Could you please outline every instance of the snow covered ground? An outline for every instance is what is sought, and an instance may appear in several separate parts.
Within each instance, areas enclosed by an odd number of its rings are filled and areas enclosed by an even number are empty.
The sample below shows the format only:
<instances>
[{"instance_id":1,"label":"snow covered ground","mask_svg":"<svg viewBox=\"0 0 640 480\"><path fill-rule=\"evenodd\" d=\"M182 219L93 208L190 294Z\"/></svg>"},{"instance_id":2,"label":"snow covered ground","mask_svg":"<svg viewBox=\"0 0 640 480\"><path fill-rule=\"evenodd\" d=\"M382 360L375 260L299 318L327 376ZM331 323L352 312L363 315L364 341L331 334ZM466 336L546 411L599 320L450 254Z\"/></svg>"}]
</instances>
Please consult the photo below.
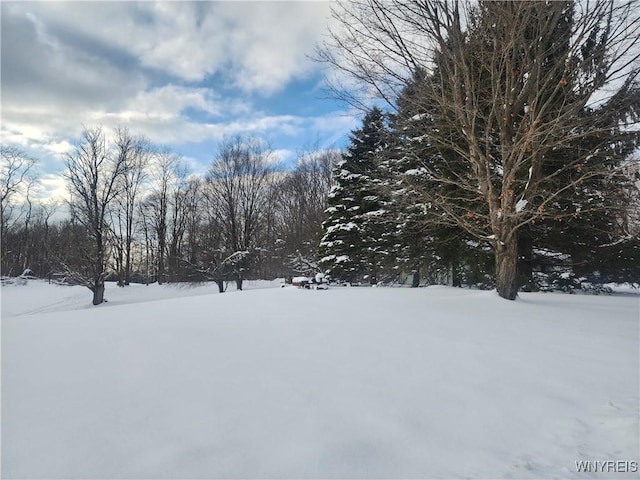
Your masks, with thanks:
<instances>
[{"instance_id":1,"label":"snow covered ground","mask_svg":"<svg viewBox=\"0 0 640 480\"><path fill-rule=\"evenodd\" d=\"M632 462L639 462L639 348L640 296L524 294L515 303L498 299L495 293L438 287L419 289L387 288L333 288L323 291L250 285L246 291L216 294L214 285L186 288L150 286L108 287L106 304L92 308L89 290L34 281L2 287L2 478L593 478L638 478ZM577 473L576 461L615 461L619 473Z\"/></svg>"}]
</instances>

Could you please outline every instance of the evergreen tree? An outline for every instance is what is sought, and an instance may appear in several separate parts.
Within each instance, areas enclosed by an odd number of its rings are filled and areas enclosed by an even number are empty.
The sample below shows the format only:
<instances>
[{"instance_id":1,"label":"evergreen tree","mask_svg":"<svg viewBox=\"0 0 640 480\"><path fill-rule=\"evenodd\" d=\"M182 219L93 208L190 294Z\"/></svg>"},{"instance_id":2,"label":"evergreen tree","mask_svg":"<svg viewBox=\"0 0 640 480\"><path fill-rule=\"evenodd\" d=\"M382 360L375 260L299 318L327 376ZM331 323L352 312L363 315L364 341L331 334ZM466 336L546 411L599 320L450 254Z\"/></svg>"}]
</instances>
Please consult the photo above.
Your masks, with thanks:
<instances>
[{"instance_id":1,"label":"evergreen tree","mask_svg":"<svg viewBox=\"0 0 640 480\"><path fill-rule=\"evenodd\" d=\"M364 117L362 127L352 132L350 145L334 169L333 175L335 183L328 196L326 215L326 219L323 223L324 234L319 245L320 266L333 278L349 282L357 282L367 278L371 283L376 283L385 263L388 253L389 230L386 224L389 202L384 196L379 177L379 166L383 153L387 146L388 133L383 112L375 106Z\"/></svg>"},{"instance_id":2,"label":"evergreen tree","mask_svg":"<svg viewBox=\"0 0 640 480\"><path fill-rule=\"evenodd\" d=\"M440 148L431 141L434 128L440 131L450 128L438 118L438 112L429 101L429 97L423 90L428 87L426 72L418 68L412 79L400 94L396 103L397 111L391 118L393 145L387 164L392 177L397 180L390 184L394 192L393 196L397 221L396 238L396 255L401 268L405 274L412 274L412 286L418 286L422 276L430 283L448 283L459 287L464 279L470 280L465 264L476 259L478 253L485 250L462 228L445 220L446 216L436 203L428 200L435 192L458 198L462 205L474 201L464 189L457 188L456 178L465 174L465 166L452 148ZM449 178L449 183L433 182L432 172L437 172L444 178ZM451 136L456 133L451 128ZM431 75L439 75L437 71Z\"/></svg>"},{"instance_id":3,"label":"evergreen tree","mask_svg":"<svg viewBox=\"0 0 640 480\"><path fill-rule=\"evenodd\" d=\"M598 108L585 108L582 117L594 117L591 129L585 131L582 137L557 151L555 156L550 158L546 167L552 173L558 168L555 164L569 161L573 157L584 158L584 163L576 165L574 171L565 171L558 175L558 182L573 183L572 187L557 198L553 205L561 214L555 219L550 219L531 226L532 244L534 248L567 254L571 261L566 265L578 276L600 276L602 281L638 281L640 277L640 239L635 235L631 209L639 201L637 179L630 169L627 175L612 175L611 172L619 172L640 144L637 132L621 130L620 122L637 117L640 106L640 92L636 84L630 84L627 89L633 89L637 99L635 109L615 107L618 96L627 95L625 87ZM587 176L578 183L571 181L591 169L597 173ZM598 110L610 111L611 115L602 115Z\"/></svg>"}]
</instances>

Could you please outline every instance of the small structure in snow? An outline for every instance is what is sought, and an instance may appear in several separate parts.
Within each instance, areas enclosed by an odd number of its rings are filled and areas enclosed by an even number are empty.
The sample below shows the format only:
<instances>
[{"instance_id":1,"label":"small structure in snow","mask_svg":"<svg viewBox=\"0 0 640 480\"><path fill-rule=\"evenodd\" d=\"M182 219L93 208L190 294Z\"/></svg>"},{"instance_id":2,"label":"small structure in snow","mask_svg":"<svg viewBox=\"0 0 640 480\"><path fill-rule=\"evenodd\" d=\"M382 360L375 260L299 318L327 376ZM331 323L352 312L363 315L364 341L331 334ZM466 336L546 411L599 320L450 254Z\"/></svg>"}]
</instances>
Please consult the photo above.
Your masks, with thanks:
<instances>
[{"instance_id":1,"label":"small structure in snow","mask_svg":"<svg viewBox=\"0 0 640 480\"><path fill-rule=\"evenodd\" d=\"M318 272L315 276L314 282L316 286L316 290L317 289L323 290L328 288L327 282L325 280L325 276L322 272Z\"/></svg>"},{"instance_id":2,"label":"small structure in snow","mask_svg":"<svg viewBox=\"0 0 640 480\"><path fill-rule=\"evenodd\" d=\"M323 273L317 273L313 278L301 276L292 278L291 284L299 288L312 289L327 289L327 284Z\"/></svg>"},{"instance_id":3,"label":"small structure in snow","mask_svg":"<svg viewBox=\"0 0 640 480\"><path fill-rule=\"evenodd\" d=\"M312 280L308 277L301 276L297 277L293 277L292 280L292 285L303 288L308 288L308 287L312 282Z\"/></svg>"}]
</instances>

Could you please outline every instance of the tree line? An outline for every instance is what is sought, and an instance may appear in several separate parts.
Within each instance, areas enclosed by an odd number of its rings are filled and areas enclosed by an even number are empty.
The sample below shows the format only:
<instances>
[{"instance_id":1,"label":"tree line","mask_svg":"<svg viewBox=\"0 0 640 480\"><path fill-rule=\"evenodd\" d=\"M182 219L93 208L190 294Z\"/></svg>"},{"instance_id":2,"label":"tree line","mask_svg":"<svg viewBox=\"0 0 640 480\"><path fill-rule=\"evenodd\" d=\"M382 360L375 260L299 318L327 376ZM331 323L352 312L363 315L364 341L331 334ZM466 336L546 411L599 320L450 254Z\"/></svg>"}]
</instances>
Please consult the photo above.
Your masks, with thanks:
<instances>
[{"instance_id":1,"label":"tree line","mask_svg":"<svg viewBox=\"0 0 640 480\"><path fill-rule=\"evenodd\" d=\"M243 280L249 278L274 278L297 273L303 266L299 260L313 257L321 232L321 221L332 179L332 166L339 154L332 150L312 150L300 152L295 166L287 171L280 165L268 145L257 138L236 136L223 141L206 174L192 175L182 157L170 151L156 149L146 138L132 134L127 128L118 128L108 134L100 127L84 129L80 142L66 155L64 176L69 194L67 219L55 220L56 205L36 203L32 190L37 185L36 162L16 147L2 147L1 223L2 227L2 275L19 275L27 268L40 277L63 276L93 291L93 304L104 301L105 280L113 279L123 286L133 282L215 281L222 292L232 280L241 290Z\"/></svg>"},{"instance_id":2,"label":"tree line","mask_svg":"<svg viewBox=\"0 0 640 480\"><path fill-rule=\"evenodd\" d=\"M66 162L70 215L64 222L51 222L53 208L33 205L30 194L35 185L34 162L15 148L2 148L2 274L16 274L28 266L42 276L61 270L94 291L94 303L102 302L106 277L113 273L122 286L132 281L215 281L221 292L231 280L241 289L243 280L325 270L337 281L370 283L408 281L415 287L425 282L493 286L503 298L514 299L519 289L540 287L540 273L588 277L596 281L640 281L639 145L640 91L640 14L635 1L560 2L355 0L336 4L334 29L318 51L318 59L337 70L332 94L365 111L361 127L353 131L346 151L312 151L301 154L294 170L284 170L273 160L273 152L260 139L235 137L224 140L206 175L190 176L183 160L173 152L157 150L146 140L120 128L107 138L101 128L87 129Z\"/></svg>"}]
</instances>

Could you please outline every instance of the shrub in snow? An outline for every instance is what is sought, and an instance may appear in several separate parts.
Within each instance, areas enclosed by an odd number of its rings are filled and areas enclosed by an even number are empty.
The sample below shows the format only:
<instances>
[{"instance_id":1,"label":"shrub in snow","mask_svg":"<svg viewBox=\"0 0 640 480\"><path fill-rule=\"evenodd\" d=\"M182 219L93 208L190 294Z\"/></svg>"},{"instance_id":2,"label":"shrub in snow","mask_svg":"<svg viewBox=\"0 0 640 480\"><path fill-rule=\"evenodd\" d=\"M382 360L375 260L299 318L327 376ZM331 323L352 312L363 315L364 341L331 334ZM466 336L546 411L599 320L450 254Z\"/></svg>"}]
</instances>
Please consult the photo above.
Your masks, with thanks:
<instances>
[{"instance_id":1,"label":"shrub in snow","mask_svg":"<svg viewBox=\"0 0 640 480\"><path fill-rule=\"evenodd\" d=\"M28 268L23 271L23 272L20 276L20 278L27 279L34 279L38 278L34 275L34 272L30 269Z\"/></svg>"},{"instance_id":2,"label":"shrub in snow","mask_svg":"<svg viewBox=\"0 0 640 480\"><path fill-rule=\"evenodd\" d=\"M581 288L583 292L596 295L603 293L608 294L612 294L613 290L611 286L605 284L586 282L581 282Z\"/></svg>"}]
</instances>

